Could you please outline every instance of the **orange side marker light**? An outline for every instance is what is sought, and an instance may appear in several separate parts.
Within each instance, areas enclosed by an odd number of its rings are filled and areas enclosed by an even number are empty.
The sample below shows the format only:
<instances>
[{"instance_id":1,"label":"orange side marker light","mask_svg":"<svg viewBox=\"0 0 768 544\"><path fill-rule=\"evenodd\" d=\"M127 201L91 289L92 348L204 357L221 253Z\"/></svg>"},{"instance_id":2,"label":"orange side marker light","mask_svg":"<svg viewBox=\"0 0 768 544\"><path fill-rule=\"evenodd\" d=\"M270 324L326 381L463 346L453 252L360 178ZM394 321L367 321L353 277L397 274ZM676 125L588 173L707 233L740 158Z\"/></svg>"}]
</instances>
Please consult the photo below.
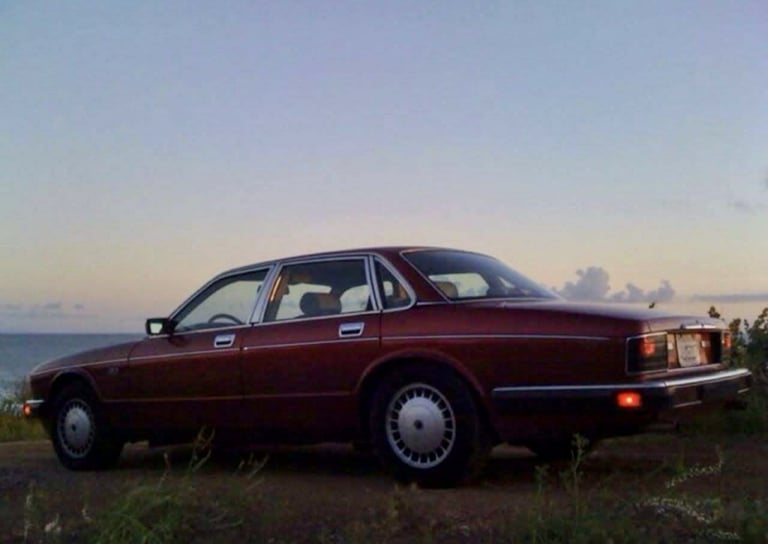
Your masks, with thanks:
<instances>
[{"instance_id":1,"label":"orange side marker light","mask_svg":"<svg viewBox=\"0 0 768 544\"><path fill-rule=\"evenodd\" d=\"M22 410L25 417L30 417L32 413L32 411L31 406L25 403Z\"/></svg>"},{"instance_id":2,"label":"orange side marker light","mask_svg":"<svg viewBox=\"0 0 768 544\"><path fill-rule=\"evenodd\" d=\"M640 393L634 392L622 392L617 395L617 405L621 408L632 409L636 409L642 407L642 397Z\"/></svg>"}]
</instances>

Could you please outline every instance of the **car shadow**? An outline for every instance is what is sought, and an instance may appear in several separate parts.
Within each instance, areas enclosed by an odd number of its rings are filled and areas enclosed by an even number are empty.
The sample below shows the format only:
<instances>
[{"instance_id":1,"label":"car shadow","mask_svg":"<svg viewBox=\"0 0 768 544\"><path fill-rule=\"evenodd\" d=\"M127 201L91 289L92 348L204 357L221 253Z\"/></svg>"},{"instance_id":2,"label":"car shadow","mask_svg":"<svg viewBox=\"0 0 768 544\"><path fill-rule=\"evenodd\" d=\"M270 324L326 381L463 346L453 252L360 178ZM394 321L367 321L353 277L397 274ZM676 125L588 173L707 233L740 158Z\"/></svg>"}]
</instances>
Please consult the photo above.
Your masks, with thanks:
<instances>
[{"instance_id":1,"label":"car shadow","mask_svg":"<svg viewBox=\"0 0 768 544\"><path fill-rule=\"evenodd\" d=\"M149 448L144 444L127 445L116 470L152 472L181 472L193 469L208 474L230 474L238 472L247 472L263 462L262 474L279 475L283 477L325 477L393 481L372 453L358 450L348 444L322 444L310 446L262 446L244 449L214 450L209 456L188 445ZM526 449L501 446L493 451L478 481L479 484L506 485L518 482L533 482L535 474L535 468L541 462Z\"/></svg>"}]
</instances>

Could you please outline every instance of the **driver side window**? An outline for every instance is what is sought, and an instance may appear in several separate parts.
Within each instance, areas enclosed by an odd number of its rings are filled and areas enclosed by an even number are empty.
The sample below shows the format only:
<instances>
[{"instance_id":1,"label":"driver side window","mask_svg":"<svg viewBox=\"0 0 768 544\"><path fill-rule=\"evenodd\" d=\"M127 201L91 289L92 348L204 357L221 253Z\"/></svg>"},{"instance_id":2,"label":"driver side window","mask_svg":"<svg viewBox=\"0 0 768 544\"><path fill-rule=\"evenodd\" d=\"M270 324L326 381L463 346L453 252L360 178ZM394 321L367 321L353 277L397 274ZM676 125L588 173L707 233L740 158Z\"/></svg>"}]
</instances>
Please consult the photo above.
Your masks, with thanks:
<instances>
[{"instance_id":1,"label":"driver side window","mask_svg":"<svg viewBox=\"0 0 768 544\"><path fill-rule=\"evenodd\" d=\"M176 317L175 332L184 332L205 329L227 327L248 323L255 305L257 296L266 276L267 269L242 275L225 278L209 287L185 307Z\"/></svg>"}]
</instances>

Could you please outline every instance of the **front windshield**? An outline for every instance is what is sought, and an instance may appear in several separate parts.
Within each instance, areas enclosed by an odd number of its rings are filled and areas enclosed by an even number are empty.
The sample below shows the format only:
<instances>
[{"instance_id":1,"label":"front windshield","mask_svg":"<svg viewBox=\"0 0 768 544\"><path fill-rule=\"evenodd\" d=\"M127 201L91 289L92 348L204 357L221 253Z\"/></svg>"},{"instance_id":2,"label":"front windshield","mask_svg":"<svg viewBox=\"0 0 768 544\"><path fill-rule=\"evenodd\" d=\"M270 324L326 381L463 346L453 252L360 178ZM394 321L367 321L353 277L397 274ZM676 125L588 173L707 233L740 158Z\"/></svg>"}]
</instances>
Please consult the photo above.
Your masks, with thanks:
<instances>
[{"instance_id":1,"label":"front windshield","mask_svg":"<svg viewBox=\"0 0 768 544\"><path fill-rule=\"evenodd\" d=\"M480 254L449 250L419 250L402 255L414 266L439 290L447 297L453 300L497 298L543 298L552 299L558 297L547 289L518 273L496 259Z\"/></svg>"}]
</instances>

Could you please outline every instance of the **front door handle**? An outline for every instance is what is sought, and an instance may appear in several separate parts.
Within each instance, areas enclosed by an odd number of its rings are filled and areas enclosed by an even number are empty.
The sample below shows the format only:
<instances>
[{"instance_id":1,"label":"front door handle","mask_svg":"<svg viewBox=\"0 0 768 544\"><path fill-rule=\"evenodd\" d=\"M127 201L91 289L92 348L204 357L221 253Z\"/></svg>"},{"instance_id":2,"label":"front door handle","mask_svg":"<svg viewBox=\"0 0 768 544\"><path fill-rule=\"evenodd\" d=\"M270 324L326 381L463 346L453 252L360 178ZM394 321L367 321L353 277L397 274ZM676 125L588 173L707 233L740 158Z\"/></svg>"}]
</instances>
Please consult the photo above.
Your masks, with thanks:
<instances>
[{"instance_id":1,"label":"front door handle","mask_svg":"<svg viewBox=\"0 0 768 544\"><path fill-rule=\"evenodd\" d=\"M340 325L338 332L339 337L356 337L361 336L364 330L365 325L362 321L357 323L345 323Z\"/></svg>"},{"instance_id":2,"label":"front door handle","mask_svg":"<svg viewBox=\"0 0 768 544\"><path fill-rule=\"evenodd\" d=\"M234 343L236 335L233 333L225 334L217 335L214 340L214 348L226 348L231 347Z\"/></svg>"}]
</instances>

